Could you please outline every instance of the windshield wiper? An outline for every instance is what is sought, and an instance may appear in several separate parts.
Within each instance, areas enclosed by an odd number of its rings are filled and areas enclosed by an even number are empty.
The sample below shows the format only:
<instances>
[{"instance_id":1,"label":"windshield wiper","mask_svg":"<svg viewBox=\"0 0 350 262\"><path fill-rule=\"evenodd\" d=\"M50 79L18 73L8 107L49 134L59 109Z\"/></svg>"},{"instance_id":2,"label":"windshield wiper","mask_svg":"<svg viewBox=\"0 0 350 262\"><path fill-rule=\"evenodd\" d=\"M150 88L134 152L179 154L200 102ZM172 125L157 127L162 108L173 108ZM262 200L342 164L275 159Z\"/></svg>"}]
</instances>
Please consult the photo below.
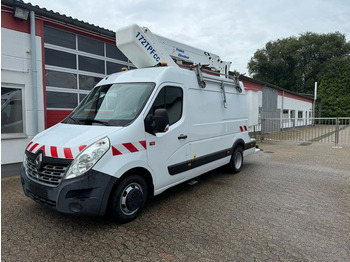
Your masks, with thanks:
<instances>
[{"instance_id":1,"label":"windshield wiper","mask_svg":"<svg viewBox=\"0 0 350 262\"><path fill-rule=\"evenodd\" d=\"M102 124L106 126L109 126L109 123L104 121L93 119L83 119L85 120L81 120L78 122L93 123L97 123Z\"/></svg>"}]
</instances>

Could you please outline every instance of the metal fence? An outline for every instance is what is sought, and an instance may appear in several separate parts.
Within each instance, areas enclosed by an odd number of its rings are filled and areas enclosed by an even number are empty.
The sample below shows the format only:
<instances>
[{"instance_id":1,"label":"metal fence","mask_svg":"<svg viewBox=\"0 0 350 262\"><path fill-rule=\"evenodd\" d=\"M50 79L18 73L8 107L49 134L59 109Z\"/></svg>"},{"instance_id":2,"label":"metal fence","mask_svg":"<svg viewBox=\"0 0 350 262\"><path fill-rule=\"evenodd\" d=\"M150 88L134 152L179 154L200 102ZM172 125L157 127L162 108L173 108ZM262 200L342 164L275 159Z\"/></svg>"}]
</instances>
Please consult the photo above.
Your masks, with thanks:
<instances>
[{"instance_id":1,"label":"metal fence","mask_svg":"<svg viewBox=\"0 0 350 262\"><path fill-rule=\"evenodd\" d=\"M350 144L350 117L344 117L342 118L308 118L306 119L266 118L260 120L258 125L251 126L249 130L252 137L254 137L258 140L291 141L306 142L313 142L334 143L336 146L341 145Z\"/></svg>"}]
</instances>

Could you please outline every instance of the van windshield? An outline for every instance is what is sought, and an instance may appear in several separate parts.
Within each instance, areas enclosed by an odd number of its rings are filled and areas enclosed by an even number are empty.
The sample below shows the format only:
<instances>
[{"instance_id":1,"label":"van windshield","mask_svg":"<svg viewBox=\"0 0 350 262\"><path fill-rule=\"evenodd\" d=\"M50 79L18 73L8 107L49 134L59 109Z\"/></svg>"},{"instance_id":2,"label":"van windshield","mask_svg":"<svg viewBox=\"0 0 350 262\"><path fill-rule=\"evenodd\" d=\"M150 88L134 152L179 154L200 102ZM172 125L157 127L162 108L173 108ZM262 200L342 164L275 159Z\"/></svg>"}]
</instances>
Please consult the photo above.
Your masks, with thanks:
<instances>
[{"instance_id":1,"label":"van windshield","mask_svg":"<svg viewBox=\"0 0 350 262\"><path fill-rule=\"evenodd\" d=\"M150 95L155 85L154 83L119 83L115 84L95 87L91 92L78 106L62 123L72 124L91 125L125 126L129 124L138 116Z\"/></svg>"}]
</instances>

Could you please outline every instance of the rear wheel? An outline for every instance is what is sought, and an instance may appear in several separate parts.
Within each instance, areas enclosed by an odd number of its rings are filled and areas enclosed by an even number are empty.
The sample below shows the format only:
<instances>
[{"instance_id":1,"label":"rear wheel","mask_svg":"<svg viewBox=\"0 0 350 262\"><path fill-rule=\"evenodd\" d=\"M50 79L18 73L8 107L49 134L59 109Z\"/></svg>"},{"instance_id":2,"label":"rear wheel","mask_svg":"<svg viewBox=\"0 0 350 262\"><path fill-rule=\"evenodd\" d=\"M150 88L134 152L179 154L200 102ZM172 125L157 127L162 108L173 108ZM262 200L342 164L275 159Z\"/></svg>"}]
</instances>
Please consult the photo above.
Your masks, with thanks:
<instances>
[{"instance_id":1,"label":"rear wheel","mask_svg":"<svg viewBox=\"0 0 350 262\"><path fill-rule=\"evenodd\" d=\"M241 146L237 146L239 147L236 147L232 155L230 162L230 168L233 173L239 173L241 170L243 163L243 150Z\"/></svg>"},{"instance_id":2,"label":"rear wheel","mask_svg":"<svg viewBox=\"0 0 350 262\"><path fill-rule=\"evenodd\" d=\"M117 187L114 192L112 203L112 213L113 219L117 222L122 223L126 223L131 221L137 217L141 212L145 205L148 195L148 190L147 185L145 181L141 176L137 175L131 175L123 180Z\"/></svg>"}]
</instances>

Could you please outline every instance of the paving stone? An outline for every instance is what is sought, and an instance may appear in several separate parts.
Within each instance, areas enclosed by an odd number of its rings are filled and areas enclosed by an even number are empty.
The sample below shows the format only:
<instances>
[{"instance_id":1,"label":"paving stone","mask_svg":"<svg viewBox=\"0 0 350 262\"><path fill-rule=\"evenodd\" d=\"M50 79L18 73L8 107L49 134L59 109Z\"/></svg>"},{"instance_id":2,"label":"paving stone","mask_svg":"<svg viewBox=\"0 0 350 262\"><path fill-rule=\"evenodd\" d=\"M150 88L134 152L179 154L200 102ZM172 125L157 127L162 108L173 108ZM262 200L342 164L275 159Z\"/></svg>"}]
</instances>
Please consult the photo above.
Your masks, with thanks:
<instances>
[{"instance_id":1,"label":"paving stone","mask_svg":"<svg viewBox=\"0 0 350 262\"><path fill-rule=\"evenodd\" d=\"M110 217L79 217L60 214L36 203L24 196L18 176L2 179L1 204L2 220L1 261L172 261L340 261L350 261L350 151L350 147L334 148L329 144L313 143L307 146L284 142L265 142L258 145L265 151L245 158L245 165L239 174L228 174L225 168L217 169L196 179L199 182L192 186L185 183L173 188L154 198L148 205L141 216L136 220L124 225L115 224Z\"/></svg>"}]
</instances>

